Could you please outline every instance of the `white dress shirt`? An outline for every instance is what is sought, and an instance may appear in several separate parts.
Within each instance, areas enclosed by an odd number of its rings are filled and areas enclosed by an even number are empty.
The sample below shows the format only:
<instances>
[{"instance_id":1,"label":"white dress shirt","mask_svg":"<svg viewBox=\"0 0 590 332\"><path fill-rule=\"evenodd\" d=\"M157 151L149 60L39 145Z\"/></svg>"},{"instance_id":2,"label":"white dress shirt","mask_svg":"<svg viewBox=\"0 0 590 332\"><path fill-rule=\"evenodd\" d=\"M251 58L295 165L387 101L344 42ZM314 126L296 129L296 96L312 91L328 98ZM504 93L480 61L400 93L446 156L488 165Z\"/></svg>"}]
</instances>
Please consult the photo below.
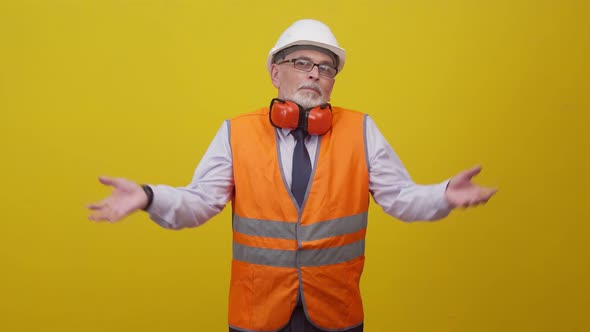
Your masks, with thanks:
<instances>
[{"instance_id":1,"label":"white dress shirt","mask_svg":"<svg viewBox=\"0 0 590 332\"><path fill-rule=\"evenodd\" d=\"M220 212L231 199L234 187L231 150L229 138L229 121L225 121L222 125L196 169L191 183L185 187L173 187L165 185L152 185L154 196L152 204L148 210L151 219L163 227L173 229L199 226ZM375 201L387 213L403 221L434 220L447 216L452 209L447 202L444 194L448 181L431 185L418 185L413 182L397 155L378 129L370 117L366 116L365 130L367 154L369 166L369 189ZM289 189L291 185L292 157L296 142L289 130L280 129L277 135L283 170ZM308 136L305 141L313 165L314 165L319 136Z\"/></svg>"}]
</instances>

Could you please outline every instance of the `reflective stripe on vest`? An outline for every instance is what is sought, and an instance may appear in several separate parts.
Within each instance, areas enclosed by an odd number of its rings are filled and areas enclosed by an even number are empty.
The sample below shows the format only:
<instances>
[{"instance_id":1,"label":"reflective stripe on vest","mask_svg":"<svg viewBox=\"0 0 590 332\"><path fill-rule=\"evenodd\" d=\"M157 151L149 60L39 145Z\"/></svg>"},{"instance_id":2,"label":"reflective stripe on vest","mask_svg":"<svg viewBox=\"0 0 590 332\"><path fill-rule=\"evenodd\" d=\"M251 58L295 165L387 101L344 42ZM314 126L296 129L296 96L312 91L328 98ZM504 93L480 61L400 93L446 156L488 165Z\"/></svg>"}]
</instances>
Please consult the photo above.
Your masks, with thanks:
<instances>
[{"instance_id":1,"label":"reflective stripe on vest","mask_svg":"<svg viewBox=\"0 0 590 332\"><path fill-rule=\"evenodd\" d=\"M233 246L233 253L234 259L254 264L282 267L315 266L342 263L364 255L365 244L363 237L358 240L347 244L326 248L301 250L298 265L297 262L297 252L293 250L285 250L274 248L262 248L242 244L238 241ZM367 212L355 215L330 220L306 226L299 226L301 248L305 247L306 242L334 237L347 234L352 234L366 229L367 223ZM234 214L233 223L234 231L249 236L297 241L296 233L297 224L293 223L243 218Z\"/></svg>"}]
</instances>

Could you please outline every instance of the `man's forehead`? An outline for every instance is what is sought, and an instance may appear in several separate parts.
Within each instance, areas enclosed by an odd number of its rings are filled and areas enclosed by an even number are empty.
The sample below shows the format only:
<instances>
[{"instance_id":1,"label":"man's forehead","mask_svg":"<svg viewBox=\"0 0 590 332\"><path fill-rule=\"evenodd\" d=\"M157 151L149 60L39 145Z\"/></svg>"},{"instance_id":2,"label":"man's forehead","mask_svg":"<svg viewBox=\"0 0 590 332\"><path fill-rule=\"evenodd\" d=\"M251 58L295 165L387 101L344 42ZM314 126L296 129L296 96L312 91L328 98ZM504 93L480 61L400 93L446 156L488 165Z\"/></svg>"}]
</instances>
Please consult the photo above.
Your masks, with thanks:
<instances>
[{"instance_id":1,"label":"man's forehead","mask_svg":"<svg viewBox=\"0 0 590 332\"><path fill-rule=\"evenodd\" d=\"M296 45L298 46L293 46L286 49L285 50L285 56L290 54L293 53L297 52L297 55L304 54L314 54L314 52L313 51L321 53L326 56L334 63L336 63L336 56L330 51L324 48L319 47L311 45ZM308 52L311 51L313 52Z\"/></svg>"}]
</instances>

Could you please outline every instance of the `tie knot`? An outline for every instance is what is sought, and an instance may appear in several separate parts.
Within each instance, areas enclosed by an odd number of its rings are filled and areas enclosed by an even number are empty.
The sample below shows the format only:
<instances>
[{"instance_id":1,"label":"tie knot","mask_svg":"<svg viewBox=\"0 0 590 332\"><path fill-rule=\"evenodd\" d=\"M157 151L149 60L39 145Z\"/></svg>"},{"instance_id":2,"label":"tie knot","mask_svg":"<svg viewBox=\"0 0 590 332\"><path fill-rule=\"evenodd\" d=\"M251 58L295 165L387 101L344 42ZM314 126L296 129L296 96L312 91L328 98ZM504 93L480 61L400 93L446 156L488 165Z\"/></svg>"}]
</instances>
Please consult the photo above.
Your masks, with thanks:
<instances>
[{"instance_id":1,"label":"tie knot","mask_svg":"<svg viewBox=\"0 0 590 332\"><path fill-rule=\"evenodd\" d=\"M291 133L296 140L299 141L300 141L304 139L308 136L308 133L301 128L298 128L292 131L291 132Z\"/></svg>"}]
</instances>

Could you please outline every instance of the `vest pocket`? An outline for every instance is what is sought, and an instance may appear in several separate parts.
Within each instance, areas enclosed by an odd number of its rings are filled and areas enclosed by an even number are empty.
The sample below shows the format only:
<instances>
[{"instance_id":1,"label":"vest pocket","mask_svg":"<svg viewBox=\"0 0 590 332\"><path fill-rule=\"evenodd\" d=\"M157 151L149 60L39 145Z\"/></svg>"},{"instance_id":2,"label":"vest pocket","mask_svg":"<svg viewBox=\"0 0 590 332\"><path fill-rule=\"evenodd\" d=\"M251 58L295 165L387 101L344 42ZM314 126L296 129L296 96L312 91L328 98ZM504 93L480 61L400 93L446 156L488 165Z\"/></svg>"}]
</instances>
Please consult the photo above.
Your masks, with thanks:
<instances>
[{"instance_id":1,"label":"vest pocket","mask_svg":"<svg viewBox=\"0 0 590 332\"><path fill-rule=\"evenodd\" d=\"M349 314L349 317L347 317L347 321L361 323L364 319L364 312L363 308L361 295L360 290L360 280L364 267L365 257L361 256L353 261L348 267L349 273L349 296L350 298L348 310Z\"/></svg>"},{"instance_id":2,"label":"vest pocket","mask_svg":"<svg viewBox=\"0 0 590 332\"><path fill-rule=\"evenodd\" d=\"M309 267L302 267L303 290L305 303L309 319L317 326L324 329L343 329L358 325L363 321L363 313L362 304L359 287L359 282L362 272L364 264L364 256L361 256L347 262L329 265Z\"/></svg>"},{"instance_id":3,"label":"vest pocket","mask_svg":"<svg viewBox=\"0 0 590 332\"><path fill-rule=\"evenodd\" d=\"M252 273L249 268L248 264L236 260L232 260L231 278L229 296L229 323L231 326L244 328L250 326L253 306L253 300Z\"/></svg>"},{"instance_id":4,"label":"vest pocket","mask_svg":"<svg viewBox=\"0 0 590 332\"><path fill-rule=\"evenodd\" d=\"M296 268L276 267L249 263L236 260L232 260L232 272L229 301L229 322L231 326L249 330L277 330L285 326L288 322L296 301L297 292L299 285Z\"/></svg>"}]
</instances>

